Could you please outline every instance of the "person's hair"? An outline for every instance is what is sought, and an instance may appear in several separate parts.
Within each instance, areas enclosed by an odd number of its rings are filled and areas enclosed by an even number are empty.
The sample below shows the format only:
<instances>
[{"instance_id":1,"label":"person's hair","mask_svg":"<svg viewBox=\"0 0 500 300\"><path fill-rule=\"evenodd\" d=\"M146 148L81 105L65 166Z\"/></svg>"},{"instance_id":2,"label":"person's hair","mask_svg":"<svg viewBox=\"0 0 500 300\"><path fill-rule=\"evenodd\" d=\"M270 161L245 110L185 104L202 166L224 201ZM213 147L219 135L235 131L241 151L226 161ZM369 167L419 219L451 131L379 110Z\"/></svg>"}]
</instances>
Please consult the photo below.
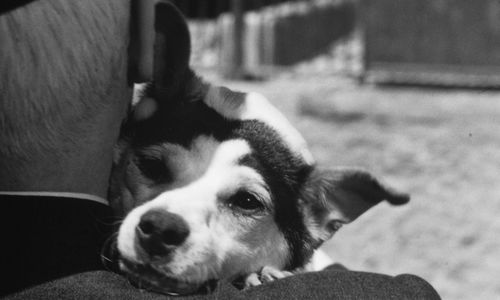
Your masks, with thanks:
<instances>
[{"instance_id":1,"label":"person's hair","mask_svg":"<svg viewBox=\"0 0 500 300\"><path fill-rule=\"evenodd\" d=\"M127 57L116 53L127 53L128 39L129 1L123 0L52 0L48 1L36 1L0 16L0 157L12 157L22 161L40 153L54 152L63 155L76 146L82 144L98 128L88 128L94 119L99 117L100 113L114 104L118 100L113 89L119 88L117 77L123 78L123 67L126 63Z\"/></svg>"}]
</instances>

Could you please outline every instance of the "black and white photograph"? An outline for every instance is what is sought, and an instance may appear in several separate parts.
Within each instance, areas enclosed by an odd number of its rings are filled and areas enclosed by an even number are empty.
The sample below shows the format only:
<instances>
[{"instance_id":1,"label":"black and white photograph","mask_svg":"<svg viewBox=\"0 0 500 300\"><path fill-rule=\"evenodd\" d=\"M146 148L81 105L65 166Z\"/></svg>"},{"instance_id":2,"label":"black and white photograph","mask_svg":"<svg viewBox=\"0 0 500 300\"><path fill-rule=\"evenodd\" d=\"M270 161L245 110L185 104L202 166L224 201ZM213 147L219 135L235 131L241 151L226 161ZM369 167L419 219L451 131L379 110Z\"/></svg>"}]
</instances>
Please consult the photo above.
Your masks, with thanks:
<instances>
[{"instance_id":1,"label":"black and white photograph","mask_svg":"<svg viewBox=\"0 0 500 300\"><path fill-rule=\"evenodd\" d=\"M500 299L500 113L500 0L7 0L0 3L0 251L0 299L458 299Z\"/></svg>"}]
</instances>

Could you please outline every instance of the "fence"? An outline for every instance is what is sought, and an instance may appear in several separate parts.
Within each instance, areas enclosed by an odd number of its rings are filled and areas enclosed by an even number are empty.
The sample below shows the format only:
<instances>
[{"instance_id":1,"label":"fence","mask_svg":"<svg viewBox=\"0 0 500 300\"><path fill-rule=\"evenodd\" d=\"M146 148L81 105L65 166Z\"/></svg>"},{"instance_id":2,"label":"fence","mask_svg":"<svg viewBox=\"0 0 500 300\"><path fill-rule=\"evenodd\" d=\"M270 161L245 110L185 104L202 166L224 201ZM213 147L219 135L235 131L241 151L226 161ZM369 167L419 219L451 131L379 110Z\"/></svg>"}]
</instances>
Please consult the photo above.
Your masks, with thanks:
<instances>
[{"instance_id":1,"label":"fence","mask_svg":"<svg viewBox=\"0 0 500 300\"><path fill-rule=\"evenodd\" d=\"M368 0L360 2L364 19L366 54L365 65L366 71L365 75L368 80L378 82L465 86L482 87L500 86L500 2L495 0Z\"/></svg>"},{"instance_id":2,"label":"fence","mask_svg":"<svg viewBox=\"0 0 500 300\"><path fill-rule=\"evenodd\" d=\"M224 13L218 17L216 26L213 22L201 21L201 26L192 26L197 37L194 47L199 48L196 43L213 46L208 38L216 39L218 49L216 54L208 57L209 62L217 61L217 65L221 73L228 76L235 76L235 69L240 68L248 73L257 74L264 72L277 66L287 66L312 57L329 48L332 42L346 35L352 31L355 25L355 6L353 2L348 0L340 1L329 0L325 1L293 1L270 6L247 12L242 17L243 29L238 35L235 31L234 14ZM235 42L236 38L241 38L241 57L236 57L238 50Z\"/></svg>"}]
</instances>

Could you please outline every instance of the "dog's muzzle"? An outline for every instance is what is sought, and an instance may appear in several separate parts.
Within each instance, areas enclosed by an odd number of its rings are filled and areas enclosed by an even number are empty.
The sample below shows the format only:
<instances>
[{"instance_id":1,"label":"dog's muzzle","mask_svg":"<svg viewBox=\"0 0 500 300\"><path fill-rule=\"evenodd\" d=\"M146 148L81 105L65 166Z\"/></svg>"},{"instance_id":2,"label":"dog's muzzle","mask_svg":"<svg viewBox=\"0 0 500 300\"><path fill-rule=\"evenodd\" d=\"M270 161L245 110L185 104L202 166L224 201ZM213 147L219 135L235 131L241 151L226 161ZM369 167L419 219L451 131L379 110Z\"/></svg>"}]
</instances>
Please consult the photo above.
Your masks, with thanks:
<instances>
[{"instance_id":1,"label":"dog's muzzle","mask_svg":"<svg viewBox=\"0 0 500 300\"><path fill-rule=\"evenodd\" d=\"M156 265L153 261L164 261L169 260L172 253L185 242L190 233L189 227L185 220L179 215L160 209L151 209L143 214L140 218L138 224L135 229L136 241L136 247L140 248L142 253L149 257L145 262L139 263L130 261L121 256L120 263L121 269L133 284L140 288L160 293L172 295L185 295L209 290L212 282L191 282L176 278L167 272L160 266Z\"/></svg>"},{"instance_id":2,"label":"dog's muzzle","mask_svg":"<svg viewBox=\"0 0 500 300\"><path fill-rule=\"evenodd\" d=\"M146 211L140 219L139 223L136 228L136 235L138 244L149 256L163 256L167 255L180 245L186 240L190 233L188 225L182 217L173 213L158 209Z\"/></svg>"}]
</instances>

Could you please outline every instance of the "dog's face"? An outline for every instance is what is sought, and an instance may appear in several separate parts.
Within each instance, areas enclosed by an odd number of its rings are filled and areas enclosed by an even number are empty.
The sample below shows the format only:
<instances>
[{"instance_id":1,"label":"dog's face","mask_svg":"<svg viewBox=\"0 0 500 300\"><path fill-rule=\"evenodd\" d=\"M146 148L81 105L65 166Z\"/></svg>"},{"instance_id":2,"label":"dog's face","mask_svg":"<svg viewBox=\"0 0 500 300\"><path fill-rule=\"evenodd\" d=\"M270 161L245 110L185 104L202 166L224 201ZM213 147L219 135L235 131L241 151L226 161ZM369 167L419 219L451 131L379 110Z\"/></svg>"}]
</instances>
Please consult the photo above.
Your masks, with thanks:
<instances>
[{"instance_id":1,"label":"dog's face","mask_svg":"<svg viewBox=\"0 0 500 300\"><path fill-rule=\"evenodd\" d=\"M265 266L280 268L301 264L309 254L311 245L300 240L308 237L299 211L298 194L313 168L311 158L304 141L291 125L261 95L237 93L224 88L206 86L193 76L191 89L200 91L166 110L160 109L148 119L135 123L130 136L121 141L118 158L113 177L114 196L113 206L123 212L130 212L121 226L118 237L118 247L126 268L133 273L140 273L141 278L161 284L166 279L171 287L174 277L177 292L182 291L183 281L191 288L210 279L233 277L254 272ZM291 250L304 247L303 251Z\"/></svg>"},{"instance_id":2,"label":"dog's face","mask_svg":"<svg viewBox=\"0 0 500 300\"><path fill-rule=\"evenodd\" d=\"M211 279L233 278L255 272L266 266L290 270L304 265L318 246L335 232L341 224L350 222L370 207L385 199L395 204L405 203L409 198L382 185L366 172L355 170L341 170L323 171L317 169L302 137L284 117L263 97L257 94L246 94L208 85L192 74L187 67L187 61L175 57L170 66L176 76L175 84L165 88L160 86L162 77L155 80L125 126L122 138L117 148L111 183L110 201L113 207L125 217L118 233L117 244L123 270L144 286L165 292L186 293L192 292ZM168 4L163 4L156 9L166 15L177 26L185 24L175 8ZM176 32L188 32L177 28Z\"/></svg>"}]
</instances>

